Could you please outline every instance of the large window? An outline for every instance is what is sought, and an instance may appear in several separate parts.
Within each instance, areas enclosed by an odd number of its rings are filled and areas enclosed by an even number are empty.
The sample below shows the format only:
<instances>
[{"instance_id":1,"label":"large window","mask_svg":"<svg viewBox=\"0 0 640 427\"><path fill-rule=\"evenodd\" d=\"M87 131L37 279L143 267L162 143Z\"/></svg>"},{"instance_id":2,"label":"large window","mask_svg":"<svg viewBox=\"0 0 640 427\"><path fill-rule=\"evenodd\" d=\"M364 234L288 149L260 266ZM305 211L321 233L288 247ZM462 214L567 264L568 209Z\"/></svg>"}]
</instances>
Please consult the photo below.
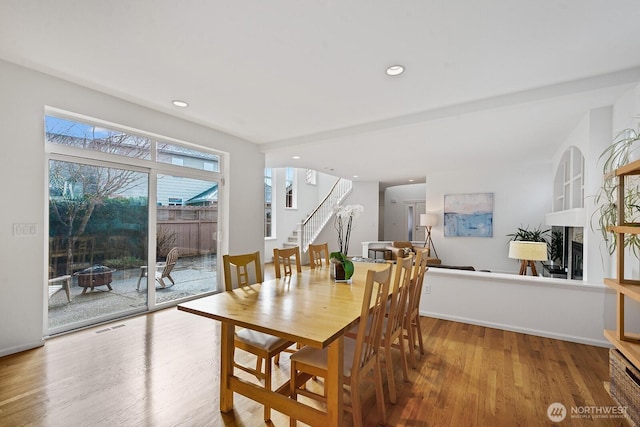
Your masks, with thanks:
<instances>
[{"instance_id":1,"label":"large window","mask_svg":"<svg viewBox=\"0 0 640 427\"><path fill-rule=\"evenodd\" d=\"M269 238L274 237L273 222L272 200L273 196L273 185L272 168L265 168L264 189L264 200L265 205L264 210L264 234L265 238Z\"/></svg>"},{"instance_id":2,"label":"large window","mask_svg":"<svg viewBox=\"0 0 640 427\"><path fill-rule=\"evenodd\" d=\"M296 196L297 198L296 189L296 169L292 168L285 168L285 208L296 208Z\"/></svg>"},{"instance_id":3,"label":"large window","mask_svg":"<svg viewBox=\"0 0 640 427\"><path fill-rule=\"evenodd\" d=\"M97 124L85 123L70 119L48 115L45 119L46 131L46 143L64 145L72 147L129 157L144 159L150 159L152 138L116 130Z\"/></svg>"},{"instance_id":4,"label":"large window","mask_svg":"<svg viewBox=\"0 0 640 427\"><path fill-rule=\"evenodd\" d=\"M220 154L185 143L176 142L113 125L56 112L45 116L45 140L48 154L49 186L49 272L48 329L51 334L151 309L160 305L171 305L190 297L218 291L217 264L218 209L221 177Z\"/></svg>"}]
</instances>

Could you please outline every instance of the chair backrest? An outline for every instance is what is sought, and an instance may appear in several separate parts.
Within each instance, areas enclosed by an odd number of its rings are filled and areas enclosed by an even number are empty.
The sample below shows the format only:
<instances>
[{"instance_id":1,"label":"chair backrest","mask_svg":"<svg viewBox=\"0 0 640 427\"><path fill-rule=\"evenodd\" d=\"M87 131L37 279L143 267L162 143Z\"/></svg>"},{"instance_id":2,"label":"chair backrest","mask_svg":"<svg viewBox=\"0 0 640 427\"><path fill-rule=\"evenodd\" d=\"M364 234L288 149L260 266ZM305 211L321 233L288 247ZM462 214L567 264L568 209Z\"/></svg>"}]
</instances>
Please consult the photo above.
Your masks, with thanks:
<instances>
[{"instance_id":1,"label":"chair backrest","mask_svg":"<svg viewBox=\"0 0 640 427\"><path fill-rule=\"evenodd\" d=\"M383 319L385 314L386 304L388 298L391 279L391 265L385 269L377 272L371 269L367 273L365 291L363 299L360 319L356 341L353 363L351 373L352 376L358 376L361 371L367 370L377 357L381 340ZM370 304L374 301L373 305Z\"/></svg>"},{"instance_id":2,"label":"chair backrest","mask_svg":"<svg viewBox=\"0 0 640 427\"><path fill-rule=\"evenodd\" d=\"M405 319L405 315L409 293L411 289L411 277L413 268L414 256L411 255L403 258L398 258L393 282L392 291L387 318L386 329L384 332L386 340L398 333L401 333Z\"/></svg>"},{"instance_id":3,"label":"chair backrest","mask_svg":"<svg viewBox=\"0 0 640 427\"><path fill-rule=\"evenodd\" d=\"M325 243L318 244L309 244L310 269L314 269L318 267L322 267L323 263L323 259L326 260L326 264L327 268L330 264L329 255L328 243Z\"/></svg>"},{"instance_id":4,"label":"chair backrest","mask_svg":"<svg viewBox=\"0 0 640 427\"><path fill-rule=\"evenodd\" d=\"M295 257L296 272L300 273L301 271L300 251L298 246L282 249L278 248L274 248L273 251L275 271L276 278L281 278L282 274L282 269L284 269L284 276L292 276L291 259L293 257Z\"/></svg>"},{"instance_id":5,"label":"chair backrest","mask_svg":"<svg viewBox=\"0 0 640 427\"><path fill-rule=\"evenodd\" d=\"M166 262L161 275L162 278L169 276L169 275L176 264L179 256L179 251L178 247L174 247L168 253L166 258Z\"/></svg>"},{"instance_id":6,"label":"chair backrest","mask_svg":"<svg viewBox=\"0 0 640 427\"><path fill-rule=\"evenodd\" d=\"M410 289L408 297L407 316L415 315L419 310L420 301L425 274L428 269L427 264L428 258L427 251L422 250L417 252L413 274L410 283Z\"/></svg>"},{"instance_id":7,"label":"chair backrest","mask_svg":"<svg viewBox=\"0 0 640 427\"><path fill-rule=\"evenodd\" d=\"M262 268L259 251L247 254L233 255L225 254L223 258L225 289L229 291L237 287L250 285L256 283L260 283L263 281ZM232 265L234 267L236 274L232 276L231 269Z\"/></svg>"}]
</instances>

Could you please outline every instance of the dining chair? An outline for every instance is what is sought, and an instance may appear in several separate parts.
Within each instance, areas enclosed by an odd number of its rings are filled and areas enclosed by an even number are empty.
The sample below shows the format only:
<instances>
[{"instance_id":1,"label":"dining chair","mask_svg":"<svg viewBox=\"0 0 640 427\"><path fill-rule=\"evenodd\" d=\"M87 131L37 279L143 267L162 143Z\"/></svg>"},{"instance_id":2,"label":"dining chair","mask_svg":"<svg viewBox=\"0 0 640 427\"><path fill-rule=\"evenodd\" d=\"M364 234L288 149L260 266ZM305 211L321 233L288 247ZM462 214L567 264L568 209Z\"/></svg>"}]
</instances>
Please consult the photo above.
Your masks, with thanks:
<instances>
[{"instance_id":1,"label":"dining chair","mask_svg":"<svg viewBox=\"0 0 640 427\"><path fill-rule=\"evenodd\" d=\"M388 297L391 278L391 265L385 269L377 272L372 270L367 271L366 282L362 304L358 333L356 339L345 337L343 349L344 361L343 375L344 385L349 386L351 397L351 404L344 406L352 412L354 427L362 426L363 419L359 389L361 382L372 379L367 375L373 372L373 381L375 389L378 413L381 424L386 424L386 415L379 355L380 355L380 344L385 307ZM306 346L291 356L291 370L290 393L291 398L296 399L298 394L326 403L326 389L321 395L306 388L306 381L298 382L299 374L306 374L317 377L326 378L328 369L328 350L315 348ZM290 425L295 426L297 422L292 415Z\"/></svg>"},{"instance_id":2,"label":"dining chair","mask_svg":"<svg viewBox=\"0 0 640 427\"><path fill-rule=\"evenodd\" d=\"M69 302L71 302L71 293L70 286L71 288L72 275L63 275L56 277L52 277L48 279L48 298L51 299L53 295L60 291L64 290L66 294L67 300ZM53 270L50 266L49 270L50 276L53 274Z\"/></svg>"},{"instance_id":3,"label":"dining chair","mask_svg":"<svg viewBox=\"0 0 640 427\"><path fill-rule=\"evenodd\" d=\"M298 246L294 247L281 249L279 248L274 248L273 253L275 272L276 278L281 278L283 269L285 276L292 276L292 268L291 264L292 258L295 258L296 272L301 273L300 251Z\"/></svg>"},{"instance_id":4,"label":"dining chair","mask_svg":"<svg viewBox=\"0 0 640 427\"><path fill-rule=\"evenodd\" d=\"M416 359L415 348L417 343L421 354L424 354L423 340L422 335L419 310L423 284L426 271L428 270L427 263L429 259L427 251L417 251L413 274L410 283L410 289L408 295L408 300L404 323L405 337L408 342L409 352L412 368L416 368Z\"/></svg>"},{"instance_id":5,"label":"dining chair","mask_svg":"<svg viewBox=\"0 0 640 427\"><path fill-rule=\"evenodd\" d=\"M295 343L278 337L246 328L235 329L234 347L250 353L256 356L256 367L252 368L233 361L233 366L255 376L260 380L264 380L265 389L271 391L272 370L271 361L276 355L275 365L279 363L277 355ZM263 282L262 266L259 251L252 253L235 255L223 254L224 283L226 291L231 291L235 288L239 288ZM270 417L270 406L264 405L264 420L268 421ZM263 371L262 366L263 360L265 361ZM234 276L232 273L232 269L236 271Z\"/></svg>"},{"instance_id":6,"label":"dining chair","mask_svg":"<svg viewBox=\"0 0 640 427\"><path fill-rule=\"evenodd\" d=\"M324 258L327 267L330 265L328 243L327 242L319 244L309 244L310 269L321 268L323 265L323 260Z\"/></svg>"},{"instance_id":7,"label":"dining chair","mask_svg":"<svg viewBox=\"0 0 640 427\"><path fill-rule=\"evenodd\" d=\"M165 288L166 286L164 279L169 279L172 285L175 285L175 280L171 277L171 273L177 262L179 255L179 251L178 247L173 247L168 253L164 262L160 262L156 263L155 280L160 284L161 288ZM148 275L148 266L140 266L140 275L137 282L137 290L139 290L142 278L147 277Z\"/></svg>"},{"instance_id":8,"label":"dining chair","mask_svg":"<svg viewBox=\"0 0 640 427\"><path fill-rule=\"evenodd\" d=\"M404 335L405 315L410 287L411 276L413 267L414 258L413 254L406 257L398 257L396 266L390 299L387 305L387 311L383 323L383 330L381 340L381 347L384 353L384 362L386 369L387 379L387 383L389 390L389 401L393 404L397 403L397 394L395 384L395 378L392 360L391 348L396 348L400 350L400 358L404 381L408 381L408 367L406 351L404 343Z\"/></svg>"}]
</instances>

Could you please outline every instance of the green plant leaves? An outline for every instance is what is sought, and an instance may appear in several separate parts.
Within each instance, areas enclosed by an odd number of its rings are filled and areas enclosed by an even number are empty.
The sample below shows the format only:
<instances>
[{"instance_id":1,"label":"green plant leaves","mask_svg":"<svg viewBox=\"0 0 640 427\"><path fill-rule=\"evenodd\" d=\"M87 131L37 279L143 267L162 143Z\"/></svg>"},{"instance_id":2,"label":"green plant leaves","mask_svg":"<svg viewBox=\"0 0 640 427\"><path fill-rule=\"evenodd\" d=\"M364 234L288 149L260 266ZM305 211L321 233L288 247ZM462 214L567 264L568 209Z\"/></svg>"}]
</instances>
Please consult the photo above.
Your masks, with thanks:
<instances>
[{"instance_id":1,"label":"green plant leaves","mask_svg":"<svg viewBox=\"0 0 640 427\"><path fill-rule=\"evenodd\" d=\"M592 216L591 229L594 230L594 217L597 217L597 226L602 234L605 245L610 255L615 252L617 239L617 235L612 232L612 227L618 225L619 221L618 214L618 197L619 177L614 174L616 169L629 163L632 159L632 153L640 147L640 134L633 129L625 129L618 133L611 145L604 150L599 159L603 164L603 183L594 197L596 208ZM636 176L625 176L625 192L622 196L624 223L640 222L640 187L640 179ZM623 246L631 248L637 258L640 254L640 236L627 234Z\"/></svg>"},{"instance_id":2,"label":"green plant leaves","mask_svg":"<svg viewBox=\"0 0 640 427\"><path fill-rule=\"evenodd\" d=\"M540 242L548 243L547 236L551 229L546 229L542 230L540 226L537 228L530 230L528 225L526 228L519 227L515 233L507 234L508 237L511 237L511 240L523 241Z\"/></svg>"},{"instance_id":3,"label":"green plant leaves","mask_svg":"<svg viewBox=\"0 0 640 427\"><path fill-rule=\"evenodd\" d=\"M343 261L343 265L345 272L345 279L347 279L347 280L351 278L354 272L354 265L352 261L347 259L348 260Z\"/></svg>"}]
</instances>

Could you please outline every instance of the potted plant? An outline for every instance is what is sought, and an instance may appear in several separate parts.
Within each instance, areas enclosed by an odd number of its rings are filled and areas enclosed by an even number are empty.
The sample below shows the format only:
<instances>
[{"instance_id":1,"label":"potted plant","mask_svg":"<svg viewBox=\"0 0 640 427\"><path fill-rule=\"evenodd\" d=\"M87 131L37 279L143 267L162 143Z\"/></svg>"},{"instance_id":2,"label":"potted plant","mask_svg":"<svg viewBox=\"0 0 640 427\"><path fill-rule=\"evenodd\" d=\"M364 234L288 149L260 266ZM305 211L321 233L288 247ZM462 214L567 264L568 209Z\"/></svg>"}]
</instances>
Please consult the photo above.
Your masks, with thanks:
<instances>
[{"instance_id":1,"label":"potted plant","mask_svg":"<svg viewBox=\"0 0 640 427\"><path fill-rule=\"evenodd\" d=\"M535 267L535 261L537 260L541 261L548 257L549 245L547 238L550 229L541 229L541 227L531 229L531 231L528 226L525 228L519 227L515 233L507 234L507 236L511 237L511 242L515 241L544 243L546 248L542 249L539 245L534 245L524 244L518 245L510 243L509 250L509 258L520 258L519 261L521 263L520 274L526 275L527 266L531 267L532 274L537 276L537 271ZM532 254L529 249L522 252L522 246L534 246L540 250ZM521 258L520 256L527 253L534 256L534 258ZM520 251L518 251L518 247L520 247Z\"/></svg>"},{"instance_id":2,"label":"potted plant","mask_svg":"<svg viewBox=\"0 0 640 427\"><path fill-rule=\"evenodd\" d=\"M331 267L331 274L335 281L349 281L354 271L354 266L351 260L347 258L351 230L355 220L364 210L363 206L359 205L354 205L342 206L338 205L334 207L334 225L338 234L339 251L330 253Z\"/></svg>"},{"instance_id":3,"label":"potted plant","mask_svg":"<svg viewBox=\"0 0 640 427\"><path fill-rule=\"evenodd\" d=\"M551 242L548 248L548 252L549 260L552 266L558 261L559 267L562 267L563 247L563 233L557 230L551 230Z\"/></svg>"},{"instance_id":4,"label":"potted plant","mask_svg":"<svg viewBox=\"0 0 640 427\"><path fill-rule=\"evenodd\" d=\"M548 243L547 236L551 229L542 230L540 226L537 228L530 230L528 226L525 228L519 227L515 233L507 234L507 236L512 238L509 240L520 241L524 241L541 242Z\"/></svg>"},{"instance_id":5,"label":"potted plant","mask_svg":"<svg viewBox=\"0 0 640 427\"><path fill-rule=\"evenodd\" d=\"M603 165L603 181L601 186L594 198L596 209L592 216L591 227L594 228L594 215L597 220L597 227L601 232L607 249L610 255L615 251L617 235L612 232L612 227L618 224L618 178L615 174L615 170L631 162L640 158L640 133L633 129L625 129L618 133L611 144L604 150L599 159ZM640 176L628 176L625 186L625 192L622 202L626 222L640 222ZM624 246L630 248L636 257L640 258L640 236L633 234L625 234Z\"/></svg>"}]
</instances>

